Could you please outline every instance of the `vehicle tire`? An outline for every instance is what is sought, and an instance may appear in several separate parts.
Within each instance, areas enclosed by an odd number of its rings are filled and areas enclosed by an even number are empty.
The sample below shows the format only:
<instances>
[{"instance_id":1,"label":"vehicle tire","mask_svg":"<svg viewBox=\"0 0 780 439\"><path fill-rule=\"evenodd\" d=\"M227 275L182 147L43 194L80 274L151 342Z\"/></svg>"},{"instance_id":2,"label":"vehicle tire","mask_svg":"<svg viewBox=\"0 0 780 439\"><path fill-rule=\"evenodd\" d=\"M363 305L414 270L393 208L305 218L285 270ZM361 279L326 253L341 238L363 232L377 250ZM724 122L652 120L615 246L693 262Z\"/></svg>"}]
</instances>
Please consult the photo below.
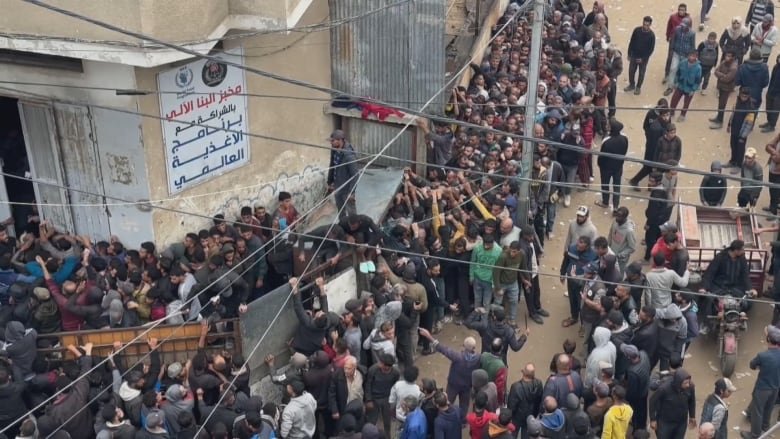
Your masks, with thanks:
<instances>
[{"instance_id":1,"label":"vehicle tire","mask_svg":"<svg viewBox=\"0 0 780 439\"><path fill-rule=\"evenodd\" d=\"M722 377L728 378L734 373L737 357L736 353L724 353L721 359L721 367Z\"/></svg>"}]
</instances>

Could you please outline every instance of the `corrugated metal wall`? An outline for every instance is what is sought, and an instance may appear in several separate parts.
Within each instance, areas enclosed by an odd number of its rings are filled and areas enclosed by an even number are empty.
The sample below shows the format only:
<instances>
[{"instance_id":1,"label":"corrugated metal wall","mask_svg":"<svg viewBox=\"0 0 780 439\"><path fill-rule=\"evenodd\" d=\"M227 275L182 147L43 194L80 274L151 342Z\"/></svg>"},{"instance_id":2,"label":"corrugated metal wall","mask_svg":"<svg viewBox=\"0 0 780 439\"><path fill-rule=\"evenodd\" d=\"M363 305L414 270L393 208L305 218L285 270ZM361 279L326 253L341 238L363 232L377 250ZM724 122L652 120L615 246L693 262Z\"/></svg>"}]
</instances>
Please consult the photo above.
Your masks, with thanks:
<instances>
[{"instance_id":1,"label":"corrugated metal wall","mask_svg":"<svg viewBox=\"0 0 780 439\"><path fill-rule=\"evenodd\" d=\"M446 0L409 0L396 6L335 26L331 29L332 81L333 88L357 95L371 97L393 104L419 110L445 83L445 28ZM399 126L359 120L350 120L348 128L351 142L363 152L376 153L398 132ZM330 0L330 19L334 21L362 15L391 4L400 3L402 0ZM386 155L412 159L412 134L405 133L387 150ZM424 111L432 113L441 113L448 93L444 91ZM398 160L383 160L376 164L399 166Z\"/></svg>"}]
</instances>

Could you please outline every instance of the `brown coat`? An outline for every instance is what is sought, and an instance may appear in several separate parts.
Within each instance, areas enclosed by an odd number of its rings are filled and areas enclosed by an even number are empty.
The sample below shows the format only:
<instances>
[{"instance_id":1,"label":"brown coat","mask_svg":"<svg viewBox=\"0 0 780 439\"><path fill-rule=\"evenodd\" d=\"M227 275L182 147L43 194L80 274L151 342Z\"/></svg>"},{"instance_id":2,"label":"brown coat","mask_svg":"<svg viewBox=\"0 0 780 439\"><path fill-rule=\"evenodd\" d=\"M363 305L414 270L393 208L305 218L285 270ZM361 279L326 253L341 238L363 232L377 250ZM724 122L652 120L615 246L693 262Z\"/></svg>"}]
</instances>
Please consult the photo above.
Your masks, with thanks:
<instances>
[{"instance_id":1,"label":"brown coat","mask_svg":"<svg viewBox=\"0 0 780 439\"><path fill-rule=\"evenodd\" d=\"M721 91L730 92L734 91L738 67L738 63L734 60L729 64L722 62L718 65L714 73L717 79L717 89Z\"/></svg>"}]
</instances>

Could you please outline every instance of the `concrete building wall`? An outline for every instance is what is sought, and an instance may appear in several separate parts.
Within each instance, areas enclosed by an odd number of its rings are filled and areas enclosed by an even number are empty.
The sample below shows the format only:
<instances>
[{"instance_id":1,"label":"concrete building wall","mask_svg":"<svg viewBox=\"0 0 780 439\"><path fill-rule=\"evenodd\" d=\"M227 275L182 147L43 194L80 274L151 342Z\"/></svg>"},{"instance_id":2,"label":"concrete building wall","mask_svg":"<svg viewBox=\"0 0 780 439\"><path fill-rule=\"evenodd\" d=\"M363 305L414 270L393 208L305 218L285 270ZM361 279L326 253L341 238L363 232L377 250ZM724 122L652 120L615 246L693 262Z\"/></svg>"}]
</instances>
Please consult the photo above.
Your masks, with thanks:
<instances>
[{"instance_id":1,"label":"concrete building wall","mask_svg":"<svg viewBox=\"0 0 780 439\"><path fill-rule=\"evenodd\" d=\"M270 210L275 208L278 192L283 191L292 192L299 210L303 212L320 200L324 192L329 151L282 142L251 138L251 159L248 165L176 194L175 198L165 203L167 207L209 215L223 213L229 218L237 217L241 206L262 203ZM329 32L302 33L265 35L226 41L225 50L242 44L245 54L245 65L320 85L330 86ZM248 100L249 132L311 144L328 145L326 139L332 128L332 119L323 112L323 101L258 98L249 96ZM159 120L144 118L142 124L149 183L153 200L170 198L167 185L161 125ZM155 240L161 244L181 240L185 232L210 226L209 222L198 217L154 210ZM246 72L247 93L326 99L327 95ZM175 66L169 65L161 68L135 70L139 89L157 89L156 74ZM328 15L327 2L314 2L302 17L299 26L319 22ZM160 108L157 95L138 97L139 108L142 113L159 114Z\"/></svg>"}]
</instances>

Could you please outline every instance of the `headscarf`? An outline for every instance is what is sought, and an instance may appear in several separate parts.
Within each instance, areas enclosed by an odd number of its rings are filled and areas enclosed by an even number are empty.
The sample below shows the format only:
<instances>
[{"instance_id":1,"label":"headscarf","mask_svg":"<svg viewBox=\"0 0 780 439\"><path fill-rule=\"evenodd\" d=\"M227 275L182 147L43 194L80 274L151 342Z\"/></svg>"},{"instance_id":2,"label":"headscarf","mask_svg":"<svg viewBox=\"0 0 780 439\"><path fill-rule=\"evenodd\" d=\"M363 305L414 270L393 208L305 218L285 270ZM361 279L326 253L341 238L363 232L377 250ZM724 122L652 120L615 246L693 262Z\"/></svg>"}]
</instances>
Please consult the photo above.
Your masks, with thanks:
<instances>
[{"instance_id":1,"label":"headscarf","mask_svg":"<svg viewBox=\"0 0 780 439\"><path fill-rule=\"evenodd\" d=\"M740 25L738 29L735 31L731 25L726 28L728 34L731 39L734 40L744 36L747 36L748 32L747 28L744 25L742 18L739 16L734 16L731 21L732 25L734 21L738 21Z\"/></svg>"}]
</instances>

